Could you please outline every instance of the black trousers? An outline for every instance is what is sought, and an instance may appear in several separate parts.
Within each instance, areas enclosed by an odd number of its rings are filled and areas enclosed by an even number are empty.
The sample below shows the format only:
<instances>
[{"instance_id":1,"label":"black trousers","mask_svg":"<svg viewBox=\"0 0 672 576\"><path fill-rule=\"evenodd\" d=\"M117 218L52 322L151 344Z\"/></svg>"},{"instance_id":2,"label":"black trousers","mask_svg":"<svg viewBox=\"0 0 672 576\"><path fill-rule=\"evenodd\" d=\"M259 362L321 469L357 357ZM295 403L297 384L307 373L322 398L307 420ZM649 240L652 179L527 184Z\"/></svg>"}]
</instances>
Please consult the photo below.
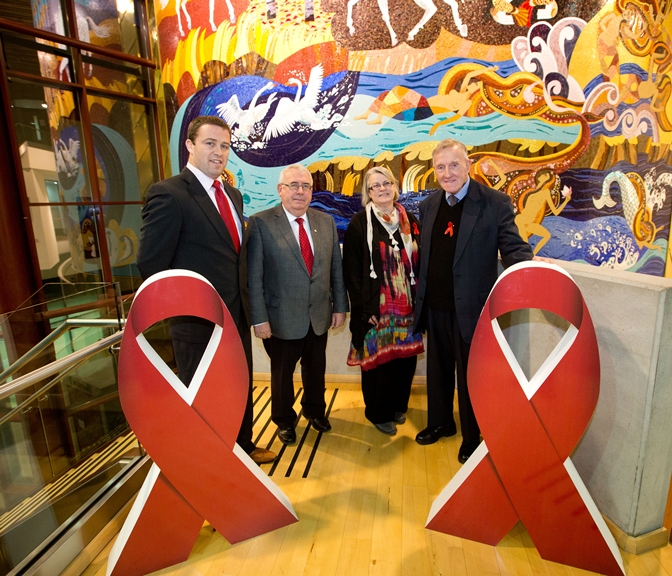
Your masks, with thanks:
<instances>
[{"instance_id":1,"label":"black trousers","mask_svg":"<svg viewBox=\"0 0 672 576\"><path fill-rule=\"evenodd\" d=\"M411 386L417 363L417 355L412 357L395 359L369 370L363 370L361 374L362 391L365 404L365 417L374 424L379 424L392 421L396 412L405 413L408 409Z\"/></svg>"},{"instance_id":2,"label":"black trousers","mask_svg":"<svg viewBox=\"0 0 672 576\"><path fill-rule=\"evenodd\" d=\"M297 363L300 359L302 381L304 390L301 402L304 415L309 418L323 418L326 410L325 392L326 348L328 332L317 336L311 325L305 337L294 340L285 340L272 336L262 341L270 359L271 371L272 419L279 428L294 428L298 416L293 408L294 396L293 374Z\"/></svg>"},{"instance_id":3,"label":"black trousers","mask_svg":"<svg viewBox=\"0 0 672 576\"><path fill-rule=\"evenodd\" d=\"M474 414L467 386L467 367L470 344L464 341L461 335L455 311L443 311L429 308L427 312L427 388L428 410L428 427L450 425L454 423L453 404L455 385L455 378L457 375L458 404L463 443L476 447L480 442L480 430Z\"/></svg>"},{"instance_id":4,"label":"black trousers","mask_svg":"<svg viewBox=\"0 0 672 576\"><path fill-rule=\"evenodd\" d=\"M239 328L239 332L242 341L248 367L249 378L248 395L245 411L238 436L236 441L247 454L251 453L256 447L252 439L253 431L253 409L252 386L252 361L251 338L249 329L243 329ZM188 386L197 368L201 358L209 342L190 342L172 338L174 354L180 380Z\"/></svg>"}]
</instances>

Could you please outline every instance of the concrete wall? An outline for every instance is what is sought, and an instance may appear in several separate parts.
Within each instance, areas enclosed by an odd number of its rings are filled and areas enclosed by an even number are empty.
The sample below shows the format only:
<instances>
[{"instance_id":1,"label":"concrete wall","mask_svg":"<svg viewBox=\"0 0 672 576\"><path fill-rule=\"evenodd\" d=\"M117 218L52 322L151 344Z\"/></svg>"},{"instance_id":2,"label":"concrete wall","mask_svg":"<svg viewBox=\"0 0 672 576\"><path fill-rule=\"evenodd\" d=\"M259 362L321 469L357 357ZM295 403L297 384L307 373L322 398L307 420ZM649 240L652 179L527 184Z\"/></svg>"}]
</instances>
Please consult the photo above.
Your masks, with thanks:
<instances>
[{"instance_id":1,"label":"concrete wall","mask_svg":"<svg viewBox=\"0 0 672 576\"><path fill-rule=\"evenodd\" d=\"M672 355L669 348L672 343L672 281L643 275L595 268L573 264L564 264L581 289L593 319L598 337L601 365L601 392L596 411L589 427L574 455L573 460L601 511L629 535L639 536L662 526L672 469Z\"/></svg>"},{"instance_id":2,"label":"concrete wall","mask_svg":"<svg viewBox=\"0 0 672 576\"><path fill-rule=\"evenodd\" d=\"M630 536L640 536L661 527L672 473L672 293L672 280L572 263L558 263L570 273L583 293L597 332L601 365L601 392L594 416L572 459L602 513ZM502 329L528 378L533 374L560 339L566 328L566 322L538 309L509 314L501 319ZM360 369L349 368L345 362L349 345L349 331L344 326L329 335L327 374L358 382ZM254 368L257 373L269 372L268 359L259 340L254 338ZM426 375L424 355L420 360L416 376Z\"/></svg>"}]
</instances>

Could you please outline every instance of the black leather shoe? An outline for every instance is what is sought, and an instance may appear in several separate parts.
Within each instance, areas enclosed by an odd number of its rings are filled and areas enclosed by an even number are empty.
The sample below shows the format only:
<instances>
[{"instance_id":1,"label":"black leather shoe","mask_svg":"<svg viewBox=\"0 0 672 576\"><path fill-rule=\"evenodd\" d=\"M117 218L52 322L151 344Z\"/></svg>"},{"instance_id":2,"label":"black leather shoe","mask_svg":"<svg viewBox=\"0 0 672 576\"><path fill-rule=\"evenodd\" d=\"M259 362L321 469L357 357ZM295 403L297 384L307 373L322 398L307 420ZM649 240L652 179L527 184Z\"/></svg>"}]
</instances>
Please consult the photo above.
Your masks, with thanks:
<instances>
[{"instance_id":1,"label":"black leather shoe","mask_svg":"<svg viewBox=\"0 0 672 576\"><path fill-rule=\"evenodd\" d=\"M457 431L456 424L434 427L427 427L416 435L416 443L423 445L427 445L435 443L442 437L449 437L455 435Z\"/></svg>"},{"instance_id":2,"label":"black leather shoe","mask_svg":"<svg viewBox=\"0 0 672 576\"><path fill-rule=\"evenodd\" d=\"M293 428L278 429L278 437L283 444L288 445L296 443L296 434Z\"/></svg>"},{"instance_id":3,"label":"black leather shoe","mask_svg":"<svg viewBox=\"0 0 672 576\"><path fill-rule=\"evenodd\" d=\"M317 432L327 432L331 430L331 425L327 417L322 417L320 418L307 418L309 422L312 426Z\"/></svg>"},{"instance_id":4,"label":"black leather shoe","mask_svg":"<svg viewBox=\"0 0 672 576\"><path fill-rule=\"evenodd\" d=\"M460 448L458 454L458 461L462 464L466 463L469 458L473 453L476 450L477 446L466 444L463 443Z\"/></svg>"},{"instance_id":5,"label":"black leather shoe","mask_svg":"<svg viewBox=\"0 0 672 576\"><path fill-rule=\"evenodd\" d=\"M404 424L406 421L406 413L402 412L395 412L393 420L396 424Z\"/></svg>"}]
</instances>

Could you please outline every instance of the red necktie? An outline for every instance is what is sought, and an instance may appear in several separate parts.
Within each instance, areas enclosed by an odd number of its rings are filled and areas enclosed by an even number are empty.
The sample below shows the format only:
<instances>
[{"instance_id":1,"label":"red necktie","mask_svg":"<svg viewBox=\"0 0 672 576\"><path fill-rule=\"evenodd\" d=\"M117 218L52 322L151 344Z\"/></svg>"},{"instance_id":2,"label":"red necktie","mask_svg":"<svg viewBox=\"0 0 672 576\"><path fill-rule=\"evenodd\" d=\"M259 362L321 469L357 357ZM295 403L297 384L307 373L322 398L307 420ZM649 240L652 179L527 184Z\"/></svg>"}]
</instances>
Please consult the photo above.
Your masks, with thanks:
<instances>
[{"instance_id":1,"label":"red necktie","mask_svg":"<svg viewBox=\"0 0 672 576\"><path fill-rule=\"evenodd\" d=\"M310 276L312 276L314 257L308 236L303 226L303 218L295 218L299 226L299 242L302 255Z\"/></svg>"},{"instance_id":2,"label":"red necktie","mask_svg":"<svg viewBox=\"0 0 672 576\"><path fill-rule=\"evenodd\" d=\"M225 197L221 184L218 179L213 182L213 186L215 189L215 197L220 214L231 236L236 252L239 252L240 248L240 241L237 227L228 201Z\"/></svg>"}]
</instances>

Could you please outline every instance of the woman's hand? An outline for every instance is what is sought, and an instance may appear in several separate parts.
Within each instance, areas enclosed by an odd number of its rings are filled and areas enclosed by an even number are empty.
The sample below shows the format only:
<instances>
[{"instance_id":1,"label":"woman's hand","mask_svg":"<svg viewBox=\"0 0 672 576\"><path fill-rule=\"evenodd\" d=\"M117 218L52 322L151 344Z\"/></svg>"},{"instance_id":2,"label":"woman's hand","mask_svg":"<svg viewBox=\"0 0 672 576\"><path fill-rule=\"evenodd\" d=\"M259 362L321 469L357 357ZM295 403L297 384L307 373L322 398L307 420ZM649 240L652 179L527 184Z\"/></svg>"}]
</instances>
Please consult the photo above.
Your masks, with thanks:
<instances>
[{"instance_id":1,"label":"woman's hand","mask_svg":"<svg viewBox=\"0 0 672 576\"><path fill-rule=\"evenodd\" d=\"M378 323L378 320L375 315L373 315L368 319L368 323L374 325L375 327Z\"/></svg>"}]
</instances>

